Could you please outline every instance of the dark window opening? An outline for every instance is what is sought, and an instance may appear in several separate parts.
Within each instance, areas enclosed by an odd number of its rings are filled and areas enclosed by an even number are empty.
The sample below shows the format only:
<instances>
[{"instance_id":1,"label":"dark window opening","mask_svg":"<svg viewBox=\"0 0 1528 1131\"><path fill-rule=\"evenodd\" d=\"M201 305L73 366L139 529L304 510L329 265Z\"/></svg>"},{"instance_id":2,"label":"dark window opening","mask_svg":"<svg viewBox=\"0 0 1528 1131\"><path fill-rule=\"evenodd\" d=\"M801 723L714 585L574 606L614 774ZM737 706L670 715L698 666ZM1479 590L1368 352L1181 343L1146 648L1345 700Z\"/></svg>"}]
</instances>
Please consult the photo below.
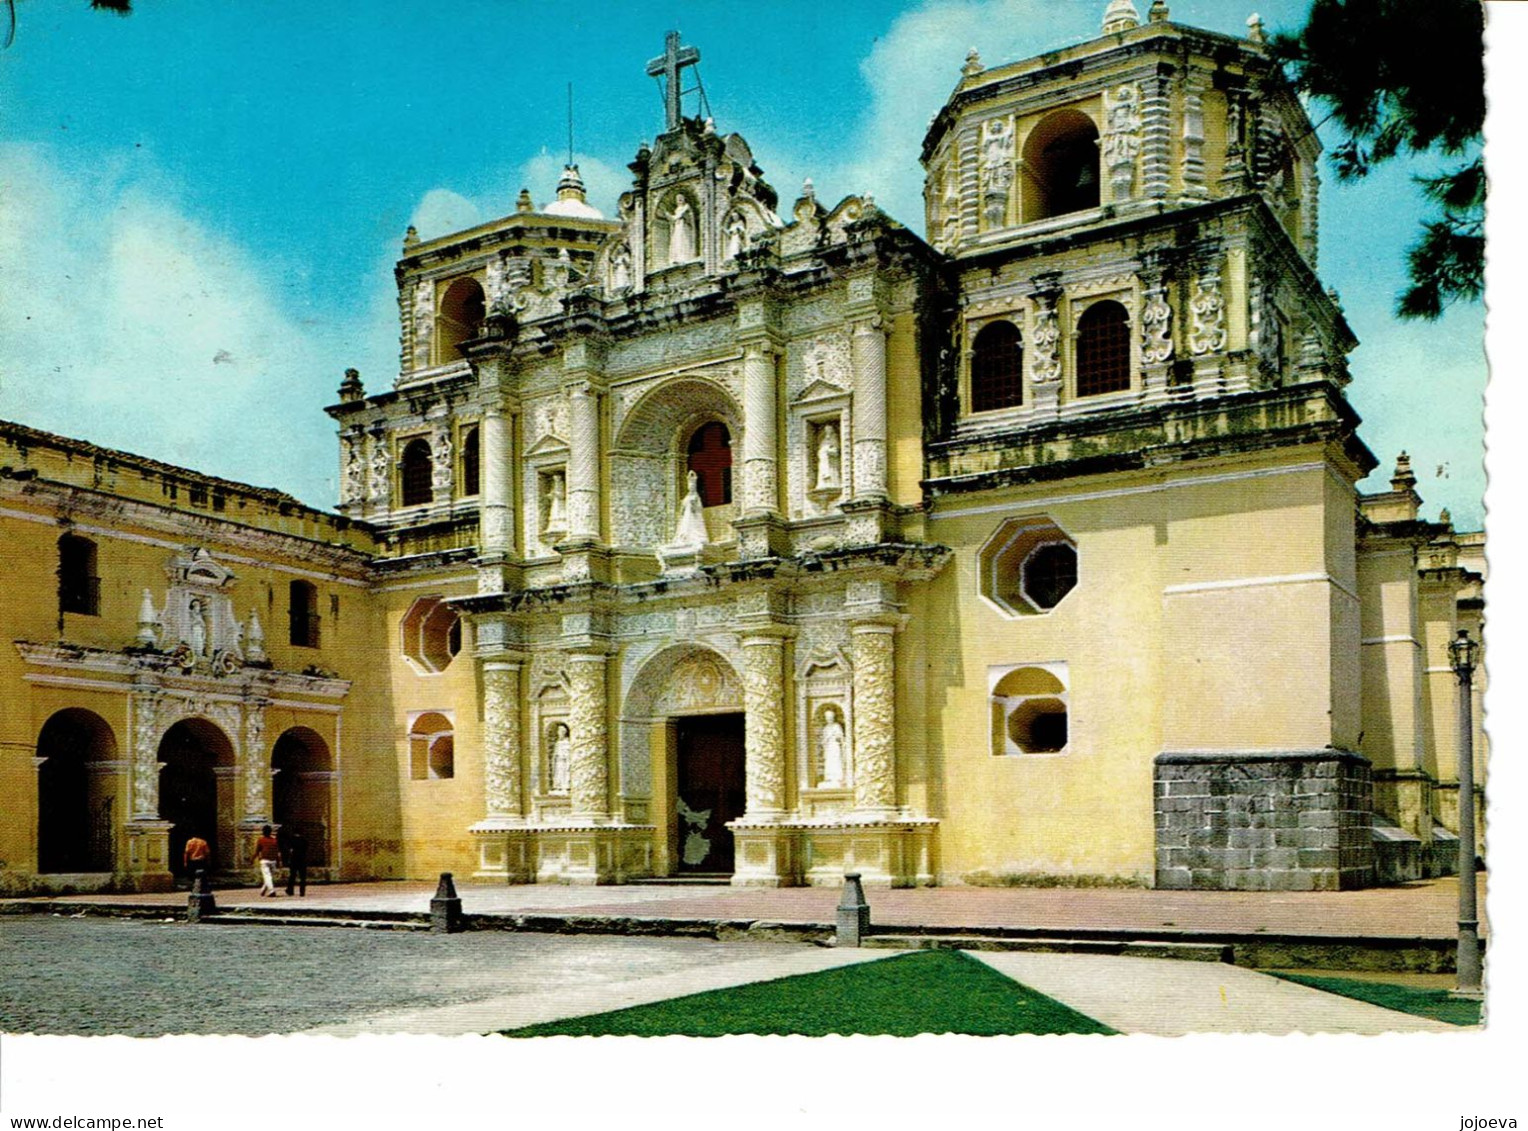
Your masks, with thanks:
<instances>
[{"instance_id":1,"label":"dark window opening","mask_svg":"<svg viewBox=\"0 0 1528 1131\"><path fill-rule=\"evenodd\" d=\"M319 647L320 618L317 609L317 591L314 585L305 581L293 580L289 588L289 641L293 646L311 648Z\"/></svg>"},{"instance_id":2,"label":"dark window opening","mask_svg":"<svg viewBox=\"0 0 1528 1131\"><path fill-rule=\"evenodd\" d=\"M459 278L450 285L441 299L437 330L439 349L438 363L442 364L463 358L462 344L480 336L486 312L485 297L482 287L473 278Z\"/></svg>"},{"instance_id":3,"label":"dark window opening","mask_svg":"<svg viewBox=\"0 0 1528 1131\"><path fill-rule=\"evenodd\" d=\"M1052 543L1036 548L1023 565L1023 595L1040 609L1052 609L1076 586L1078 575L1076 549L1068 543Z\"/></svg>"},{"instance_id":4,"label":"dark window opening","mask_svg":"<svg viewBox=\"0 0 1528 1131\"><path fill-rule=\"evenodd\" d=\"M691 438L688 448L687 469L696 473L700 498L704 507L724 505L732 502L732 471L733 457L729 431L723 423L713 421L700 427Z\"/></svg>"},{"instance_id":5,"label":"dark window opening","mask_svg":"<svg viewBox=\"0 0 1528 1131\"><path fill-rule=\"evenodd\" d=\"M1076 386L1078 397L1128 390L1131 382L1131 346L1128 314L1122 304L1104 300L1089 307L1079 319L1077 341Z\"/></svg>"},{"instance_id":6,"label":"dark window opening","mask_svg":"<svg viewBox=\"0 0 1528 1131\"><path fill-rule=\"evenodd\" d=\"M72 535L63 535L59 541L58 595L60 612L97 616L100 610L100 582L97 573L97 551L95 543L88 539Z\"/></svg>"},{"instance_id":7,"label":"dark window opening","mask_svg":"<svg viewBox=\"0 0 1528 1131\"><path fill-rule=\"evenodd\" d=\"M463 436L461 460L462 480L462 495L467 496L480 494L480 468L479 429L475 426L468 429Z\"/></svg>"},{"instance_id":8,"label":"dark window opening","mask_svg":"<svg viewBox=\"0 0 1528 1131\"><path fill-rule=\"evenodd\" d=\"M983 412L1023 404L1022 344L1019 329L1012 322L998 321L982 327L974 339L971 366L971 406L973 412Z\"/></svg>"},{"instance_id":9,"label":"dark window opening","mask_svg":"<svg viewBox=\"0 0 1528 1131\"><path fill-rule=\"evenodd\" d=\"M433 499L432 476L433 472L431 448L427 440L415 438L405 446L401 462L401 479L402 505L407 506L431 503Z\"/></svg>"},{"instance_id":10,"label":"dark window opening","mask_svg":"<svg viewBox=\"0 0 1528 1131\"><path fill-rule=\"evenodd\" d=\"M1024 211L1024 221L1030 222L1096 208L1100 205L1098 129L1089 117L1077 110L1061 110L1047 117L1031 134L1025 146L1024 161L1029 173Z\"/></svg>"}]
</instances>

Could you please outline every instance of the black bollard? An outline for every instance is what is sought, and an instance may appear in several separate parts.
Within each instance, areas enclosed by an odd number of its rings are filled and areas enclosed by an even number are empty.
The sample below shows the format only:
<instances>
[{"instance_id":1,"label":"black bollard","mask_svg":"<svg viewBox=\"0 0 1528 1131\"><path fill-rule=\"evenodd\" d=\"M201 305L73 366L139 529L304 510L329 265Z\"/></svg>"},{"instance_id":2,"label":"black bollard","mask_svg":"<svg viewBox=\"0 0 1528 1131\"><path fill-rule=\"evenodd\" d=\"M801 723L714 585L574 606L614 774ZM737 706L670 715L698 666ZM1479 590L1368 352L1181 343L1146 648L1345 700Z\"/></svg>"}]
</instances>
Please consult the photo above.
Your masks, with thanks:
<instances>
[{"instance_id":1,"label":"black bollard","mask_svg":"<svg viewBox=\"0 0 1528 1131\"><path fill-rule=\"evenodd\" d=\"M456 933L464 930L464 918L462 908L462 902L455 889L451 872L442 872L440 876L437 892L430 902L431 931L438 933Z\"/></svg>"},{"instance_id":2,"label":"black bollard","mask_svg":"<svg viewBox=\"0 0 1528 1131\"><path fill-rule=\"evenodd\" d=\"M871 933L870 909L865 897L858 873L846 873L842 895L837 911L836 947L858 947L862 945L862 940Z\"/></svg>"},{"instance_id":3,"label":"black bollard","mask_svg":"<svg viewBox=\"0 0 1528 1131\"><path fill-rule=\"evenodd\" d=\"M191 892L188 896L187 915L187 922L197 922L216 913L216 904L204 870L199 869L194 874Z\"/></svg>"}]
</instances>

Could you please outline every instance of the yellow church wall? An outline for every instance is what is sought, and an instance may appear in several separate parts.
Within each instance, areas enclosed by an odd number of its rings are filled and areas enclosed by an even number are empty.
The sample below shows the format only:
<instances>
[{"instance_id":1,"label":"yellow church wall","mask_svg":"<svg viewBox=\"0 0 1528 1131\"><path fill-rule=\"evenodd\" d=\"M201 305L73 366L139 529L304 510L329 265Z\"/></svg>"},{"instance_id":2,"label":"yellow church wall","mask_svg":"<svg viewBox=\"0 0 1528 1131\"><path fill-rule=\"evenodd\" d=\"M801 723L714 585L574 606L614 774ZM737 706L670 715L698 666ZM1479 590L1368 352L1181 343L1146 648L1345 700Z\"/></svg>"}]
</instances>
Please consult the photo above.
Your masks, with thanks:
<instances>
[{"instance_id":1,"label":"yellow church wall","mask_svg":"<svg viewBox=\"0 0 1528 1131\"><path fill-rule=\"evenodd\" d=\"M1417 769L1420 765L1423 738L1420 708L1422 691L1421 648L1415 614L1416 580L1413 548L1408 544L1391 545L1360 555L1358 572L1361 598L1362 740L1358 749L1379 769Z\"/></svg>"},{"instance_id":2,"label":"yellow church wall","mask_svg":"<svg viewBox=\"0 0 1528 1131\"><path fill-rule=\"evenodd\" d=\"M921 480L923 472L921 389L922 377L919 361L915 314L906 310L893 318L887 344L888 486L892 501L900 505L916 505L922 502ZM784 438L785 430L781 429L779 435Z\"/></svg>"}]
</instances>

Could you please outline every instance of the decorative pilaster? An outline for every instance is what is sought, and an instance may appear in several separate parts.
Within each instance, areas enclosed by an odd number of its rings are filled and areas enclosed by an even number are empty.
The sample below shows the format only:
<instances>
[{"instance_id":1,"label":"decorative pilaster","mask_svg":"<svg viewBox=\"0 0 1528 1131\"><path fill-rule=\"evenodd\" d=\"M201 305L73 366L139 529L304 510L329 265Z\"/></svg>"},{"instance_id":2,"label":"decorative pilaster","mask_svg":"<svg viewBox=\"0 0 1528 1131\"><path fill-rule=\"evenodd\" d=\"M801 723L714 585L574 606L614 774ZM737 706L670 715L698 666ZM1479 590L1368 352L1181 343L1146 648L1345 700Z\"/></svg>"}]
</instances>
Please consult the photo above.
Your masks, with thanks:
<instances>
[{"instance_id":1,"label":"decorative pilaster","mask_svg":"<svg viewBox=\"0 0 1528 1131\"><path fill-rule=\"evenodd\" d=\"M1204 92L1203 77L1191 71L1185 78L1182 93L1183 101L1181 178L1182 182L1181 199L1185 202L1194 202L1208 199L1209 193L1206 183L1204 153L1205 138L1203 100Z\"/></svg>"},{"instance_id":2,"label":"decorative pilaster","mask_svg":"<svg viewBox=\"0 0 1528 1131\"><path fill-rule=\"evenodd\" d=\"M887 494L887 454L886 336L883 317L876 315L855 322L851 342L853 378L853 494L856 499L884 499Z\"/></svg>"},{"instance_id":3,"label":"decorative pilaster","mask_svg":"<svg viewBox=\"0 0 1528 1131\"><path fill-rule=\"evenodd\" d=\"M780 631L746 636L743 640L744 681L746 819L751 821L776 817L786 809L786 761L784 696L786 687L784 664L785 641Z\"/></svg>"},{"instance_id":4,"label":"decorative pilaster","mask_svg":"<svg viewBox=\"0 0 1528 1131\"><path fill-rule=\"evenodd\" d=\"M778 508L776 378L774 349L767 341L752 341L745 344L743 362L744 406L743 467L743 499L745 515L776 512Z\"/></svg>"},{"instance_id":5,"label":"decorative pilaster","mask_svg":"<svg viewBox=\"0 0 1528 1131\"><path fill-rule=\"evenodd\" d=\"M133 726L133 748L131 782L130 813L134 820L158 820L158 790L160 765L157 759L157 711L154 699L148 694L134 694L131 699Z\"/></svg>"},{"instance_id":6,"label":"decorative pilaster","mask_svg":"<svg viewBox=\"0 0 1528 1131\"><path fill-rule=\"evenodd\" d=\"M1165 199L1169 192L1171 176L1171 101L1169 79L1166 74L1158 74L1145 81L1142 102L1143 131L1142 172L1143 194L1152 199Z\"/></svg>"},{"instance_id":7,"label":"decorative pilaster","mask_svg":"<svg viewBox=\"0 0 1528 1131\"><path fill-rule=\"evenodd\" d=\"M490 408L484 415L481 426L480 466L482 479L480 499L481 547L484 556L505 556L512 550L510 451L510 432L504 415L498 408Z\"/></svg>"},{"instance_id":8,"label":"decorative pilaster","mask_svg":"<svg viewBox=\"0 0 1528 1131\"><path fill-rule=\"evenodd\" d=\"M241 818L242 823L257 825L271 821L273 815L270 796L271 768L264 737L265 721L265 704L246 707L244 726L242 756L244 775L244 789Z\"/></svg>"},{"instance_id":9,"label":"decorative pilaster","mask_svg":"<svg viewBox=\"0 0 1528 1131\"><path fill-rule=\"evenodd\" d=\"M600 433L599 418L599 393L591 383L579 383L569 390L569 412L570 450L567 474L567 505L570 540L598 541L600 505L599 460Z\"/></svg>"},{"instance_id":10,"label":"decorative pilaster","mask_svg":"<svg viewBox=\"0 0 1528 1131\"><path fill-rule=\"evenodd\" d=\"M571 816L574 821L602 824L608 822L610 814L610 791L608 759L607 688L607 656L602 652L576 652L568 656L566 667L571 693L569 724L571 744Z\"/></svg>"},{"instance_id":11,"label":"decorative pilaster","mask_svg":"<svg viewBox=\"0 0 1528 1131\"><path fill-rule=\"evenodd\" d=\"M855 767L854 781L856 810L866 815L893 815L897 810L895 751L895 673L894 664L895 624L876 620L853 624L851 631L853 675L853 732Z\"/></svg>"},{"instance_id":12,"label":"decorative pilaster","mask_svg":"<svg viewBox=\"0 0 1528 1131\"><path fill-rule=\"evenodd\" d=\"M1061 333L1057 308L1060 295L1059 289L1043 288L1035 292L1033 323L1029 353L1031 390L1035 414L1040 417L1056 417L1059 413L1061 375L1062 371L1061 346Z\"/></svg>"},{"instance_id":13,"label":"decorative pilaster","mask_svg":"<svg viewBox=\"0 0 1528 1131\"><path fill-rule=\"evenodd\" d=\"M488 822L496 824L519 824L523 819L523 785L520 687L521 659L518 655L506 654L482 662L483 692L485 786L485 809Z\"/></svg>"}]
</instances>

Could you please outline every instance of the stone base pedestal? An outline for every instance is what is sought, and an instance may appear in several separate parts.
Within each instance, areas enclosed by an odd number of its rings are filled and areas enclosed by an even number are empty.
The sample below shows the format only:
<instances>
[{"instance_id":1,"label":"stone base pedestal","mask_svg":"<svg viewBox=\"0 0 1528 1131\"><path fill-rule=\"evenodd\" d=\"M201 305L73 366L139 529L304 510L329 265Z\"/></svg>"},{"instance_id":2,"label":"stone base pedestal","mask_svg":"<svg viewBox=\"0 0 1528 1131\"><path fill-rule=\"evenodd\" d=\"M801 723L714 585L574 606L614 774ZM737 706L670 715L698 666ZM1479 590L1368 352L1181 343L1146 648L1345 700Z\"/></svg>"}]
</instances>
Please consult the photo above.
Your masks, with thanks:
<instances>
[{"instance_id":1,"label":"stone base pedestal","mask_svg":"<svg viewBox=\"0 0 1528 1131\"><path fill-rule=\"evenodd\" d=\"M478 865L473 874L474 879L496 881L512 884L534 883L535 875L531 843L524 826L499 823L489 819L469 827L469 832L478 849Z\"/></svg>"},{"instance_id":2,"label":"stone base pedestal","mask_svg":"<svg viewBox=\"0 0 1528 1131\"><path fill-rule=\"evenodd\" d=\"M752 825L740 820L728 824L734 836L735 866L731 883L735 886L768 887L799 886L802 882L801 841L799 830L768 824Z\"/></svg>"},{"instance_id":3,"label":"stone base pedestal","mask_svg":"<svg viewBox=\"0 0 1528 1131\"><path fill-rule=\"evenodd\" d=\"M1418 838L1424 846L1430 845L1432 839L1433 813L1433 778L1423 770L1374 769L1373 774L1375 811L1386 816L1402 829Z\"/></svg>"},{"instance_id":4,"label":"stone base pedestal","mask_svg":"<svg viewBox=\"0 0 1528 1131\"><path fill-rule=\"evenodd\" d=\"M719 547L708 545L661 546L656 552L662 574L669 577L685 576L697 573L706 565L716 564L725 560L726 555Z\"/></svg>"},{"instance_id":5,"label":"stone base pedestal","mask_svg":"<svg viewBox=\"0 0 1528 1131\"><path fill-rule=\"evenodd\" d=\"M650 877L653 873L653 844L655 829L651 826L625 825L570 825L528 828L526 832L533 852L535 882L587 885L623 883L633 879Z\"/></svg>"},{"instance_id":6,"label":"stone base pedestal","mask_svg":"<svg viewBox=\"0 0 1528 1131\"><path fill-rule=\"evenodd\" d=\"M1374 885L1373 796L1370 762L1358 754L1331 750L1272 752L1199 751L1162 753L1155 760L1156 887L1164 889L1255 890L1346 890Z\"/></svg>"},{"instance_id":7,"label":"stone base pedestal","mask_svg":"<svg viewBox=\"0 0 1528 1131\"><path fill-rule=\"evenodd\" d=\"M783 519L777 513L753 514L734 520L732 525L738 536L738 555L740 560L753 560L772 557L786 556L790 555L790 538Z\"/></svg>"},{"instance_id":8,"label":"stone base pedestal","mask_svg":"<svg viewBox=\"0 0 1528 1131\"><path fill-rule=\"evenodd\" d=\"M127 866L124 882L133 891L171 891L174 885L169 859L169 834L173 826L171 822L151 818L135 819L127 821L124 828Z\"/></svg>"}]
</instances>

